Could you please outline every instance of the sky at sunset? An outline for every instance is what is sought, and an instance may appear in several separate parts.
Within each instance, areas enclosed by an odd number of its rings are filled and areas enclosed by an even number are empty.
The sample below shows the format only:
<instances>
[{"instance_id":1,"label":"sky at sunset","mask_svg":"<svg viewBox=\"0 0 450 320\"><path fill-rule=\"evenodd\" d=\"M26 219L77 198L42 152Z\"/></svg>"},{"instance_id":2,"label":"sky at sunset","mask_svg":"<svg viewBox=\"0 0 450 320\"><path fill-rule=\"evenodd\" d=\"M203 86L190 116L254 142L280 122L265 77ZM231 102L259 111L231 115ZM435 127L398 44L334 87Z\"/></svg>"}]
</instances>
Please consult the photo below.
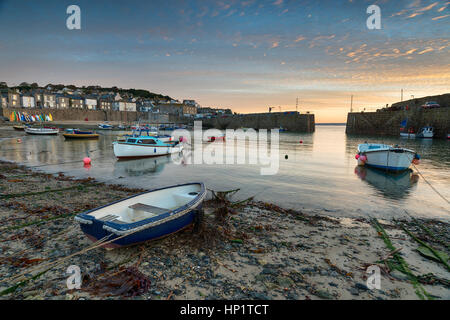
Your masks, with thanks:
<instances>
[{"instance_id":1,"label":"sky at sunset","mask_svg":"<svg viewBox=\"0 0 450 320\"><path fill-rule=\"evenodd\" d=\"M311 0L177 1L48 1L0 0L0 80L12 85L27 82L72 84L81 86L96 85L146 89L153 92L165 94L177 99L194 99L203 106L228 107L239 113L266 112L269 106L281 111L295 110L296 98L299 98L299 111L316 113L316 122L345 122L350 106L350 96L354 94L354 108L371 110L400 100L400 90L404 89L404 99L450 92L450 2L417 0L339 0L329 1ZM69 30L66 26L66 7L76 3L81 9L81 30ZM366 25L368 5L377 4L381 10L381 30L369 30Z\"/></svg>"}]
</instances>

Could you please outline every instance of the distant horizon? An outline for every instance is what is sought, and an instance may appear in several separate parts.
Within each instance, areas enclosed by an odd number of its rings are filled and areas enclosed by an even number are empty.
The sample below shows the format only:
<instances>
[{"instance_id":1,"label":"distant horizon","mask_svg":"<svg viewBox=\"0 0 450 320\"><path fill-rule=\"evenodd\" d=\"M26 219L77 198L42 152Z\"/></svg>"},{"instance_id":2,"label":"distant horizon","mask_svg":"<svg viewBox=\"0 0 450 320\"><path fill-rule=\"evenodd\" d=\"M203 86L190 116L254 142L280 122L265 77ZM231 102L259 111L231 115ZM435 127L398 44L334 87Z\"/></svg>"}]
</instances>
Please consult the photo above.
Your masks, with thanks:
<instances>
[{"instance_id":1,"label":"distant horizon","mask_svg":"<svg viewBox=\"0 0 450 320\"><path fill-rule=\"evenodd\" d=\"M0 0L0 27L5 30L0 47L0 68L4 79L19 84L25 79L41 79L40 83L68 83L79 86L89 82L105 87L139 88L178 99L191 99L206 107L229 108L238 113L258 113L279 110L283 112L296 110L313 113L319 123L344 123L353 97L353 109L371 111L399 101L414 98L437 95L448 90L450 79L450 25L449 2L445 0L404 0L375 2L380 9L380 29L369 29L367 25L369 2L360 0L337 1L283 0L209 1L189 0L155 1L147 2L132 0L125 3L102 0L93 1L77 0L81 15L80 29L70 30L67 25L69 2L50 0L36 2L21 0Z\"/></svg>"}]
</instances>

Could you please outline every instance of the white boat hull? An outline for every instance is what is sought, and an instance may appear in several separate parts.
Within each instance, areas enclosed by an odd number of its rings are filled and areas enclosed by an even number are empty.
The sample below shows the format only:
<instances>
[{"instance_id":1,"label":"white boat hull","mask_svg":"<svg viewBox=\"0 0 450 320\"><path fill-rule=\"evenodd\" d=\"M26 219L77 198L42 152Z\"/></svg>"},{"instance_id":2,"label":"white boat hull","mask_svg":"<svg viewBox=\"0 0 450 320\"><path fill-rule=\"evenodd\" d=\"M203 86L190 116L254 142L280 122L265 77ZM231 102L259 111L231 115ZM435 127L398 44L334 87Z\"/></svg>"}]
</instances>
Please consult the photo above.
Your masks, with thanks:
<instances>
[{"instance_id":1,"label":"white boat hull","mask_svg":"<svg viewBox=\"0 0 450 320\"><path fill-rule=\"evenodd\" d=\"M58 129L44 128L25 128L24 130L27 134L36 135L57 135L59 131Z\"/></svg>"},{"instance_id":2,"label":"white boat hull","mask_svg":"<svg viewBox=\"0 0 450 320\"><path fill-rule=\"evenodd\" d=\"M400 133L400 136L404 138L414 139L416 138L416 134L414 133Z\"/></svg>"},{"instance_id":3,"label":"white boat hull","mask_svg":"<svg viewBox=\"0 0 450 320\"><path fill-rule=\"evenodd\" d=\"M358 158L358 163L361 164L380 169L391 171L401 171L405 170L409 168L416 155L414 151L397 147L393 147L388 145L376 144L362 144L358 146L358 151L360 156ZM364 160L362 160L362 156L366 156Z\"/></svg>"},{"instance_id":4,"label":"white boat hull","mask_svg":"<svg viewBox=\"0 0 450 320\"><path fill-rule=\"evenodd\" d=\"M175 146L162 146L140 145L136 145L123 143L119 142L114 142L113 147L115 156L120 159L126 159L151 157L171 154L174 153L180 153L183 149L183 145L179 144Z\"/></svg>"},{"instance_id":5,"label":"white boat hull","mask_svg":"<svg viewBox=\"0 0 450 320\"><path fill-rule=\"evenodd\" d=\"M418 138L433 138L434 134L434 129L431 127L425 127L420 130L420 131L417 135Z\"/></svg>"},{"instance_id":6,"label":"white boat hull","mask_svg":"<svg viewBox=\"0 0 450 320\"><path fill-rule=\"evenodd\" d=\"M433 132L425 132L417 135L419 136L417 137L422 138L433 138L434 134Z\"/></svg>"},{"instance_id":7,"label":"white boat hull","mask_svg":"<svg viewBox=\"0 0 450 320\"><path fill-rule=\"evenodd\" d=\"M414 157L414 154L409 152L397 153L390 151L380 151L378 152L373 152L369 154L366 154L367 160L366 165L382 169L387 169L395 171L407 170L410 166Z\"/></svg>"}]
</instances>

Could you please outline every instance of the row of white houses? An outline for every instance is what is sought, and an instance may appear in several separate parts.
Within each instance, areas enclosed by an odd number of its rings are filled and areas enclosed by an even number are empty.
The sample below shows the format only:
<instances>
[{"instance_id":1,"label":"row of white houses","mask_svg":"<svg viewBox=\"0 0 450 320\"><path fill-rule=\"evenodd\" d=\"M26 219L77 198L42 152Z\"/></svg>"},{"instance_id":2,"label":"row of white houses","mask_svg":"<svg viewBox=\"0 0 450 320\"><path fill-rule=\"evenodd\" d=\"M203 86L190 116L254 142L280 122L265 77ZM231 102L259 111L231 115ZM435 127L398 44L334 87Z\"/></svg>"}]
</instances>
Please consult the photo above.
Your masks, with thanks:
<instances>
[{"instance_id":1,"label":"row of white houses","mask_svg":"<svg viewBox=\"0 0 450 320\"><path fill-rule=\"evenodd\" d=\"M45 93L39 92L31 94L21 94L14 92L7 92L3 93L0 93L0 107L4 107L15 108L19 107L28 108L41 108L66 109L70 108L77 109L100 110L131 111L137 111L136 101L123 99L119 96L104 95L97 97L86 97L70 95L58 94L43 92Z\"/></svg>"}]
</instances>

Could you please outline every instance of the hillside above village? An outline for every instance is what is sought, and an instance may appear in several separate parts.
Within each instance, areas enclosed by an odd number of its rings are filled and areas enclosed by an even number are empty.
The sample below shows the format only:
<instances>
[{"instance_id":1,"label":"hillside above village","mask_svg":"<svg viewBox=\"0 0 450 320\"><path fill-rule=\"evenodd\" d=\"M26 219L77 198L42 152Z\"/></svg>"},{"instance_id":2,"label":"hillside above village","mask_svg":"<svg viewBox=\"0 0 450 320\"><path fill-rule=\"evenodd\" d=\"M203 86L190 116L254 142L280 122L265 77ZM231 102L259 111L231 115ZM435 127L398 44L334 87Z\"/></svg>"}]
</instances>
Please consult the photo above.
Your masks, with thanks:
<instances>
[{"instance_id":1,"label":"hillside above village","mask_svg":"<svg viewBox=\"0 0 450 320\"><path fill-rule=\"evenodd\" d=\"M119 94L123 97L150 99L157 101L169 101L174 100L170 96L151 92L147 90L130 88L130 89L119 88L115 86L111 87L102 87L98 85L84 86L67 85L63 84L48 84L44 86L40 86L36 83L31 83L23 82L17 86L8 86L6 82L0 82L0 90L4 91L10 90L24 93L39 90L43 90L55 92L61 94L66 93L84 95L92 95Z\"/></svg>"}]
</instances>

